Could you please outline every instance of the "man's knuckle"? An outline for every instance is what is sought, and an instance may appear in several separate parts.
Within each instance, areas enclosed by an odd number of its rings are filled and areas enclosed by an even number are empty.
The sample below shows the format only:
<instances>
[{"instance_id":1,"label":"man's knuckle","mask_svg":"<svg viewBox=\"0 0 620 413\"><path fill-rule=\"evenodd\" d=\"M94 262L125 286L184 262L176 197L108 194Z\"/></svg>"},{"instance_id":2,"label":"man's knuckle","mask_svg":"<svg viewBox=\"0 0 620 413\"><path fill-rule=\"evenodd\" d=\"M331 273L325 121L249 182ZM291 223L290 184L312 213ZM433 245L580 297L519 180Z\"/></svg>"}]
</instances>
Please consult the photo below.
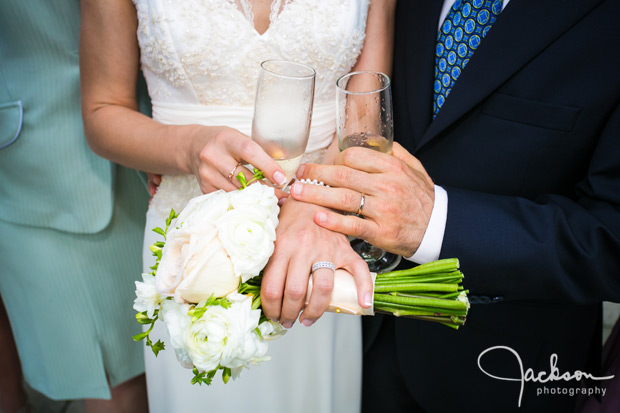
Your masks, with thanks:
<instances>
[{"instance_id":1,"label":"man's knuckle","mask_svg":"<svg viewBox=\"0 0 620 413\"><path fill-rule=\"evenodd\" d=\"M336 183L340 186L350 181L351 175L348 169L346 168L342 168L342 167L336 169L334 178L335 178Z\"/></svg>"},{"instance_id":2,"label":"man's knuckle","mask_svg":"<svg viewBox=\"0 0 620 413\"><path fill-rule=\"evenodd\" d=\"M340 202L343 207L355 205L356 201L354 192L345 191L341 196Z\"/></svg>"}]
</instances>

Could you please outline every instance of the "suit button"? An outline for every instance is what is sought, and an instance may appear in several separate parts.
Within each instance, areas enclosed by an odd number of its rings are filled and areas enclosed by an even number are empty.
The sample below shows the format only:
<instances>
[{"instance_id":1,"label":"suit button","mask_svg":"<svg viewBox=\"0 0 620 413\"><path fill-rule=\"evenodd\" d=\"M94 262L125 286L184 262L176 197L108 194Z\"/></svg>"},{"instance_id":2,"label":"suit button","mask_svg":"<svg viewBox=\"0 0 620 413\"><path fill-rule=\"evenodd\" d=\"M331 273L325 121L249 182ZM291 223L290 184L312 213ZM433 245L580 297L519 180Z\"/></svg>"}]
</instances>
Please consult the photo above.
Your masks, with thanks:
<instances>
[{"instance_id":1,"label":"suit button","mask_svg":"<svg viewBox=\"0 0 620 413\"><path fill-rule=\"evenodd\" d=\"M489 304L491 301L490 297L486 296L480 296L479 298L479 302L482 304Z\"/></svg>"},{"instance_id":2,"label":"suit button","mask_svg":"<svg viewBox=\"0 0 620 413\"><path fill-rule=\"evenodd\" d=\"M496 296L492 298L492 302L495 303L503 301L504 297L502 296Z\"/></svg>"}]
</instances>

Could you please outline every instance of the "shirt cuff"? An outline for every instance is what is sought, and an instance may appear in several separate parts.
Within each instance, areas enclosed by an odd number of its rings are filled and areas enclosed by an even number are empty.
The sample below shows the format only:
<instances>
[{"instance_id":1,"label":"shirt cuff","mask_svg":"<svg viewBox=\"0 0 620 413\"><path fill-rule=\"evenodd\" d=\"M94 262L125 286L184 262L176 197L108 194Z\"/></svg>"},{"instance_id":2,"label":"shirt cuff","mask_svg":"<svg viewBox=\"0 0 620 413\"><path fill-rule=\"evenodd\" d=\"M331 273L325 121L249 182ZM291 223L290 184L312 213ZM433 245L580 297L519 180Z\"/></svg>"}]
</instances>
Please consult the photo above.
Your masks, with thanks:
<instances>
[{"instance_id":1,"label":"shirt cuff","mask_svg":"<svg viewBox=\"0 0 620 413\"><path fill-rule=\"evenodd\" d=\"M421 243L417 250L412 256L404 259L421 264L437 260L440 254L443 241L447 218L448 198L447 192L441 186L434 185L434 203L429 222Z\"/></svg>"}]
</instances>

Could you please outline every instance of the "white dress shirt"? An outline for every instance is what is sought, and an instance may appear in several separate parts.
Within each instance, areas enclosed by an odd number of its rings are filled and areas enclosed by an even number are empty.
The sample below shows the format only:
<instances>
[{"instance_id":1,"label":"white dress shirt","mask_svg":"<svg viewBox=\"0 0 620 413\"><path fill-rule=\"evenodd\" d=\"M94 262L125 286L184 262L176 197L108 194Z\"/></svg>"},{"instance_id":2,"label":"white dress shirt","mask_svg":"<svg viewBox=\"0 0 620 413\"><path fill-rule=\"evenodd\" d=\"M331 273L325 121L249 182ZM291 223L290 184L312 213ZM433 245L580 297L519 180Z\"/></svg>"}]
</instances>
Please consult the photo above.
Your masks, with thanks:
<instances>
[{"instance_id":1,"label":"white dress shirt","mask_svg":"<svg viewBox=\"0 0 620 413\"><path fill-rule=\"evenodd\" d=\"M447 218L448 204L448 194L441 186L435 185L434 190L435 195L434 204L429 222L421 243L415 253L410 257L404 257L408 260L420 264L430 262L438 259L440 254L444 236ZM448 14L450 9L456 0L445 0L443 6L438 24L439 29ZM503 0L502 10L504 9L510 0Z\"/></svg>"}]
</instances>

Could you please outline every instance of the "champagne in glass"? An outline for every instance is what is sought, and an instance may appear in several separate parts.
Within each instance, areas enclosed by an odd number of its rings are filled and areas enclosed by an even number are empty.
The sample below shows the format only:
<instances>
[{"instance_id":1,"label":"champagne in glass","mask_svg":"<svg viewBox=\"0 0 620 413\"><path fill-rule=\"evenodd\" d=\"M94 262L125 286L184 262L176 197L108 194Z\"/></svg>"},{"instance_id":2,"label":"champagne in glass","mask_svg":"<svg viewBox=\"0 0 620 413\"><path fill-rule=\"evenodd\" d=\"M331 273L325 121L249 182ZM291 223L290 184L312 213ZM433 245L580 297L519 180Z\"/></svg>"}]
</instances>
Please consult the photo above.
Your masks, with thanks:
<instances>
[{"instance_id":1,"label":"champagne in glass","mask_svg":"<svg viewBox=\"0 0 620 413\"><path fill-rule=\"evenodd\" d=\"M393 141L393 120L390 81L387 75L379 72L363 71L350 73L338 79L337 84L337 126L338 144L341 151L354 146L364 147L384 153L391 154ZM399 255L390 253L372 245L361 239L353 239L351 243L352 247L368 264L371 271L378 272L390 271L397 266L401 259Z\"/></svg>"},{"instance_id":2,"label":"champagne in glass","mask_svg":"<svg viewBox=\"0 0 620 413\"><path fill-rule=\"evenodd\" d=\"M261 63L256 93L254 115L252 126L252 138L282 167L287 179L282 187L286 187L294 176L300 164L308 142L312 112L316 71L309 66L293 62L281 60L269 60Z\"/></svg>"}]
</instances>

